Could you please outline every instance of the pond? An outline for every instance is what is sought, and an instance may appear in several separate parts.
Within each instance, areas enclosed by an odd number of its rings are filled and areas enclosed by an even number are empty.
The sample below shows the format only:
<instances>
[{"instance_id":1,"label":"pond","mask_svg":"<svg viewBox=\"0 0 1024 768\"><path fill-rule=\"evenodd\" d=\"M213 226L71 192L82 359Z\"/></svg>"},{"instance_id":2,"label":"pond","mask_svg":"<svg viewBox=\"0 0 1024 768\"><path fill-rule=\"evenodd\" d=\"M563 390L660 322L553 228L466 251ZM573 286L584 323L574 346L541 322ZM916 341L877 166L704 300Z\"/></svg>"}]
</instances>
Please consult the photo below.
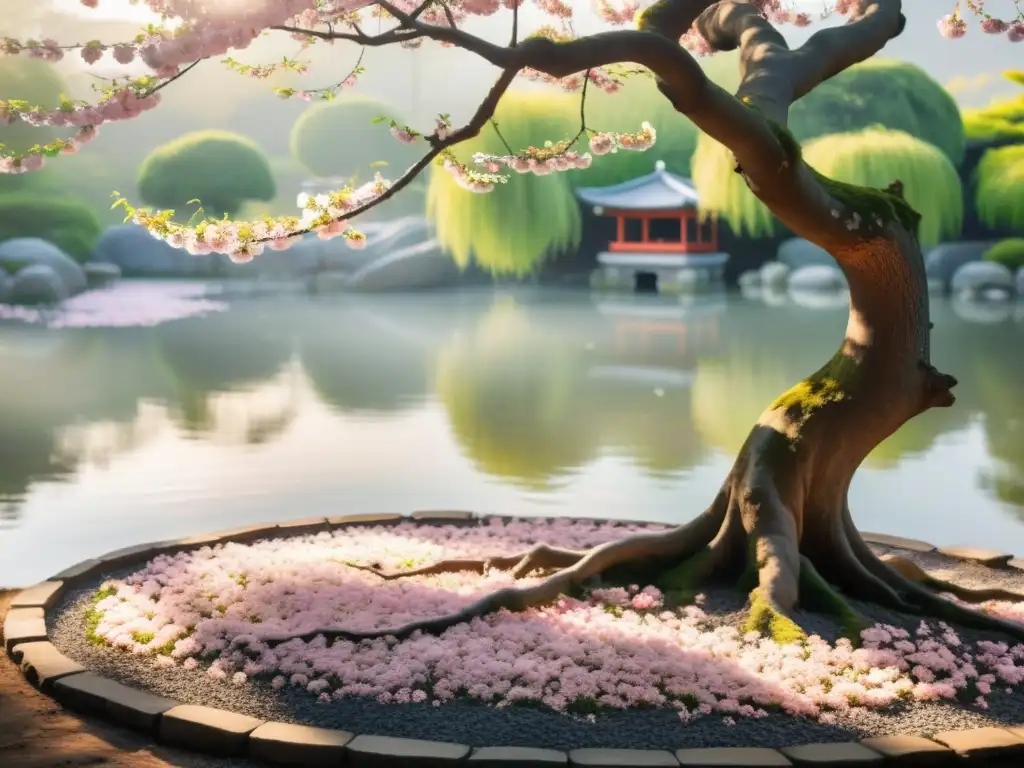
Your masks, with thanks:
<instances>
[{"instance_id":1,"label":"pond","mask_svg":"<svg viewBox=\"0 0 1024 768\"><path fill-rule=\"evenodd\" d=\"M205 303L209 314L136 327L120 318L119 327L41 327L9 322L0 325L0 586L30 584L82 559L128 545L261 522L360 512L407 512L417 509L467 509L500 514L597 517L676 522L695 516L714 497L751 425L768 402L832 355L846 326L845 307L816 308L730 296L686 305L653 297L602 298L541 289L503 293L484 291L381 297L264 296ZM862 529L927 539L940 545L966 543L1024 553L1024 323L1019 310L980 311L934 302L934 362L960 378L957 405L915 418L868 458L851 490L853 515Z\"/></svg>"}]
</instances>

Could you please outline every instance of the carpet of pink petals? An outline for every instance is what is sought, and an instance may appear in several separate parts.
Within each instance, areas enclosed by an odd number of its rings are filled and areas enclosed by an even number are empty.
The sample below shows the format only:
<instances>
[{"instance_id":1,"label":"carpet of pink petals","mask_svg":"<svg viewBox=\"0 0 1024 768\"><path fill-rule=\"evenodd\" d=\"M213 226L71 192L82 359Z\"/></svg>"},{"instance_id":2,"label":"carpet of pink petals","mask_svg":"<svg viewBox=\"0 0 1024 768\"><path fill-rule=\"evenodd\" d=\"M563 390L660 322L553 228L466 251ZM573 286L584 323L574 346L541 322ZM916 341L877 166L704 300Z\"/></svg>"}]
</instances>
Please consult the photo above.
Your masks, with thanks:
<instances>
[{"instance_id":1,"label":"carpet of pink petals","mask_svg":"<svg viewBox=\"0 0 1024 768\"><path fill-rule=\"evenodd\" d=\"M994 642L963 643L952 628L939 622L908 629L882 625L864 631L859 649L843 639L833 644L814 635L803 645L785 645L727 626L714 626L698 605L667 611L656 587L594 589L585 600L563 598L556 604L520 613L503 612L456 626L440 636L416 635L401 642L388 638L360 643L293 640L271 648L259 638L335 625L354 630L392 627L454 611L490 591L513 583L506 573L423 576L386 582L347 563L406 569L444 558L513 554L539 542L580 549L636 532L636 526L561 520L501 522L474 528L416 526L350 528L311 536L228 545L160 557L126 579L106 582L107 595L96 604L96 637L134 654L151 654L158 666L205 670L211 681L244 687L253 676L271 680L273 688L302 687L325 704L348 697L374 697L382 703L429 702L435 706L465 696L500 707L531 702L565 712L592 712L599 708L663 707L676 709L682 720L715 713L727 717L762 717L774 710L827 722L899 701L957 700L984 709L992 692L1012 689L1024 680L1024 646ZM1015 620L1024 619L1024 605L990 604L983 608Z\"/></svg>"},{"instance_id":2,"label":"carpet of pink petals","mask_svg":"<svg viewBox=\"0 0 1024 768\"><path fill-rule=\"evenodd\" d=\"M154 326L180 319L225 311L228 304L206 298L209 289L202 283L125 281L101 290L92 290L73 297L54 307L37 307L0 304L0 319L44 326L48 328L97 328Z\"/></svg>"}]
</instances>

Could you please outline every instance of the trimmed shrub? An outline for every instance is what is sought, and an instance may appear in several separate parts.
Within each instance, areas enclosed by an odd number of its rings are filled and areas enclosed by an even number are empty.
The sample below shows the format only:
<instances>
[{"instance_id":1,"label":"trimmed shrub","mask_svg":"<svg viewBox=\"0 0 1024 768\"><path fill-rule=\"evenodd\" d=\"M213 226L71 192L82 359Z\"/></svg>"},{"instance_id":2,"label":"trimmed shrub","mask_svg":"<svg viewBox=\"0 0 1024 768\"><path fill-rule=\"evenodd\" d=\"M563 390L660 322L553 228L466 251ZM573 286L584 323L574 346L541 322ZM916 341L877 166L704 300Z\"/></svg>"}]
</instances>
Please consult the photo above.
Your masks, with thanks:
<instances>
[{"instance_id":1,"label":"trimmed shrub","mask_svg":"<svg viewBox=\"0 0 1024 768\"><path fill-rule=\"evenodd\" d=\"M12 194L0 196L0 241L29 237L47 240L81 264L87 260L100 236L101 230L97 219L87 206L72 199Z\"/></svg>"},{"instance_id":2,"label":"trimmed shrub","mask_svg":"<svg viewBox=\"0 0 1024 768\"><path fill-rule=\"evenodd\" d=\"M983 256L984 260L1001 264L1013 271L1024 268L1024 238L1009 238L999 242L987 251Z\"/></svg>"},{"instance_id":3,"label":"trimmed shrub","mask_svg":"<svg viewBox=\"0 0 1024 768\"><path fill-rule=\"evenodd\" d=\"M138 172L138 187L141 198L149 205L193 212L195 207L188 201L198 199L207 217L219 218L224 214L235 216L246 201L252 200L269 201L275 197L276 187L269 161L257 145L239 134L221 131L198 131L187 134L154 150L144 161Z\"/></svg>"}]
</instances>

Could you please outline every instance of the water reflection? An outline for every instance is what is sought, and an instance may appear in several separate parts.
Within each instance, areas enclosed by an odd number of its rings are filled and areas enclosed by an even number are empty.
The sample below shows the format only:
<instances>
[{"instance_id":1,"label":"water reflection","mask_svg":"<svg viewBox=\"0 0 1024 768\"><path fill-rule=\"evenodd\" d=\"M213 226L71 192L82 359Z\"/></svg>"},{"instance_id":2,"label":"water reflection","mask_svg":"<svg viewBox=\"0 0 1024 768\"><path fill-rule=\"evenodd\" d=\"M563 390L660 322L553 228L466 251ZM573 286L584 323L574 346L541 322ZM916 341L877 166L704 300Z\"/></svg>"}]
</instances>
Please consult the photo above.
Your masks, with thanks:
<instances>
[{"instance_id":1,"label":"water reflection","mask_svg":"<svg viewBox=\"0 0 1024 768\"><path fill-rule=\"evenodd\" d=\"M37 490L62 482L74 492L85 467L115 467L128 457L151 453L154 495L182 481L169 466L191 451L217 449L218 474L244 474L254 450L283 445L288 458L271 470L285 475L321 449L307 437L289 439L301 421L315 419L314 436L344 449L352 462L361 454L350 424L365 425L358 440L375 445L375 463L389 466L390 451L427 443L453 485L473 476L546 499L606 482L664 503L660 488L673 497L720 481L722 469L767 403L830 356L846 325L844 308L734 299L685 305L663 301L593 300L584 294L528 293L497 297L487 292L373 299L260 298L235 302L229 311L143 328L46 329L0 326L0 526L16 525L20 509ZM1024 405L1022 399L1024 329L1011 306L999 317L941 303L935 306L935 363L961 378L956 408L930 411L907 425L870 455L861 482L883 488L884 477L912 470L914 459L952 444L962 465L934 467L939 471L969 475L977 496L1024 517ZM325 493L358 485L371 499L412 478L409 467L395 465L393 479L372 479L355 465L312 470ZM229 499L240 491L225 480L223 488L205 491ZM388 433L388 423L409 423L406 433ZM595 514L616 514L612 496ZM447 429L422 426L437 418Z\"/></svg>"}]
</instances>

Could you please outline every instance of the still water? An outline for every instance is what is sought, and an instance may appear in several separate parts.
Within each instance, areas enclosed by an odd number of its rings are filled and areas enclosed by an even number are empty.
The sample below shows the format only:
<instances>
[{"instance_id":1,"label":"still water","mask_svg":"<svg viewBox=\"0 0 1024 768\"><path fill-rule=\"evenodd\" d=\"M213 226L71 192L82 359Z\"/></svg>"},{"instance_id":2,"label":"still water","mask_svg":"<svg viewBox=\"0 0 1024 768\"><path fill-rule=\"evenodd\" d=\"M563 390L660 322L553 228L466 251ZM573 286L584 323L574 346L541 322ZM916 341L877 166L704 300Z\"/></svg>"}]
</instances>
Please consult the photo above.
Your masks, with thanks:
<instances>
[{"instance_id":1,"label":"still water","mask_svg":"<svg viewBox=\"0 0 1024 768\"><path fill-rule=\"evenodd\" d=\"M0 585L20 585L44 578L69 564L116 548L258 522L337 514L450 508L509 514L684 521L704 508L715 493L753 421L768 401L831 356L845 330L846 308L812 308L731 297L687 306L667 300L594 299L581 292L479 292L398 297L315 299L304 297L247 298L230 302L226 311L144 327L56 328L0 324ZM972 312L942 302L934 306L934 362L961 379L955 408L924 413L879 448L855 479L850 505L861 528L927 539L939 544L970 543L1024 553L1024 326L1019 309Z\"/></svg>"}]
</instances>

